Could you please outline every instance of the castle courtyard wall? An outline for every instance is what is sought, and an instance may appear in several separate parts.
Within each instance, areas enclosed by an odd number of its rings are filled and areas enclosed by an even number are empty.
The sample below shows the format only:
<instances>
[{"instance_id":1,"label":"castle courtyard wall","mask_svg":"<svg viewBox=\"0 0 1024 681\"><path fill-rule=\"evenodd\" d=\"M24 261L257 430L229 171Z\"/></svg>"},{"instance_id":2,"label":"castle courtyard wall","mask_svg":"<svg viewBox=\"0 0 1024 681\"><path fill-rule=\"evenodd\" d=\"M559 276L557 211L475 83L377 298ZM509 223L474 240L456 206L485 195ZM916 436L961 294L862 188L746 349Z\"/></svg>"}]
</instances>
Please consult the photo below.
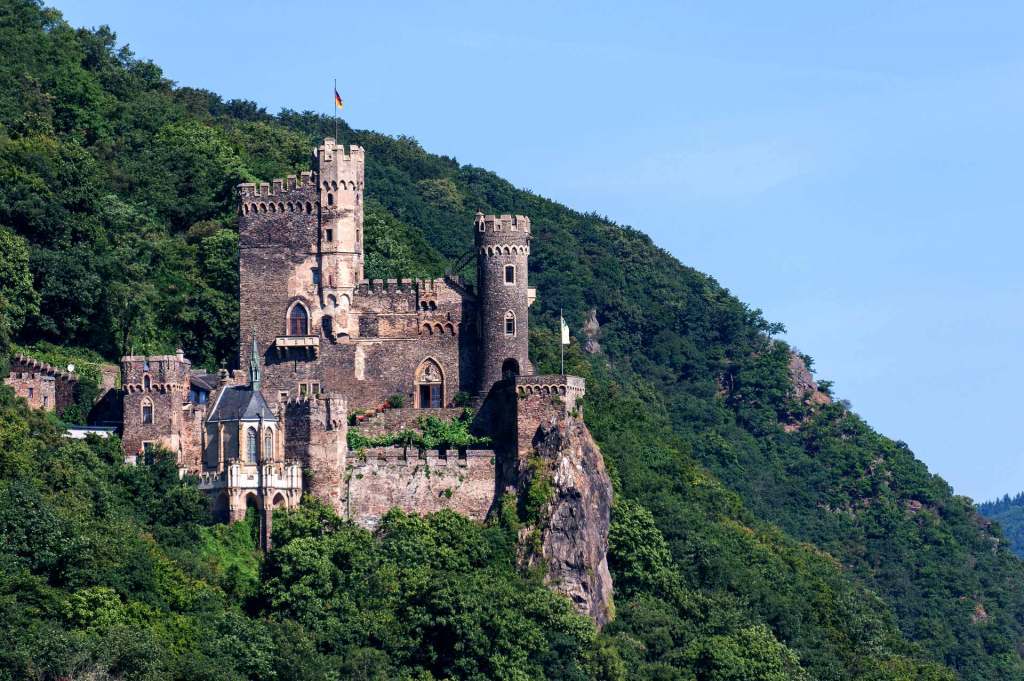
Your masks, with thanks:
<instances>
[{"instance_id":1,"label":"castle courtyard wall","mask_svg":"<svg viewBox=\"0 0 1024 681\"><path fill-rule=\"evenodd\" d=\"M454 449L445 451L408 449L389 447L350 453L346 469L343 495L345 516L364 527L374 529L392 507L409 513L426 514L449 508L479 522L486 518L497 498L496 481L496 452L489 449L469 449L462 454Z\"/></svg>"}]
</instances>

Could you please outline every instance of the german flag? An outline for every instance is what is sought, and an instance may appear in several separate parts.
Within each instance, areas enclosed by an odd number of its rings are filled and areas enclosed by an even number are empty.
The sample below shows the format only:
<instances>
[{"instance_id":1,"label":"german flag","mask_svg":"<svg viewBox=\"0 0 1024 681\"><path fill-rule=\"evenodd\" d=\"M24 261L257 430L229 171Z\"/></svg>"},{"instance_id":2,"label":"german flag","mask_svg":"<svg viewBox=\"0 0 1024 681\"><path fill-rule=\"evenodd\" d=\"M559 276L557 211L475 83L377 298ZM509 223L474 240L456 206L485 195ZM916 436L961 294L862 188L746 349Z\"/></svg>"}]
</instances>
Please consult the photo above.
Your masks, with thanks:
<instances>
[{"instance_id":1,"label":"german flag","mask_svg":"<svg viewBox=\"0 0 1024 681\"><path fill-rule=\"evenodd\" d=\"M340 110L343 109L343 102L342 98L335 87L334 94L334 99L336 108Z\"/></svg>"}]
</instances>

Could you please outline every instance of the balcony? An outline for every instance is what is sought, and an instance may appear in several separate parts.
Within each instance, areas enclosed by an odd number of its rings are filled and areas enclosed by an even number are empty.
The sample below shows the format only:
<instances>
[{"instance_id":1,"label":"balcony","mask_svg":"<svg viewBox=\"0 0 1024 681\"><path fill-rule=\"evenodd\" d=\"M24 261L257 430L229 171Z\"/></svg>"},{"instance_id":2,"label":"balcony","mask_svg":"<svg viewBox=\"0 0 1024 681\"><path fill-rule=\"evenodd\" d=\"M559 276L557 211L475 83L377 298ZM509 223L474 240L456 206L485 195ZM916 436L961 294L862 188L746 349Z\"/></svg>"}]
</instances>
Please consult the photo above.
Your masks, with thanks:
<instances>
[{"instance_id":1,"label":"balcony","mask_svg":"<svg viewBox=\"0 0 1024 681\"><path fill-rule=\"evenodd\" d=\"M319 351L319 336L280 336L276 338L274 344L277 349L279 357L285 358L290 351L311 354L315 359L318 355Z\"/></svg>"}]
</instances>

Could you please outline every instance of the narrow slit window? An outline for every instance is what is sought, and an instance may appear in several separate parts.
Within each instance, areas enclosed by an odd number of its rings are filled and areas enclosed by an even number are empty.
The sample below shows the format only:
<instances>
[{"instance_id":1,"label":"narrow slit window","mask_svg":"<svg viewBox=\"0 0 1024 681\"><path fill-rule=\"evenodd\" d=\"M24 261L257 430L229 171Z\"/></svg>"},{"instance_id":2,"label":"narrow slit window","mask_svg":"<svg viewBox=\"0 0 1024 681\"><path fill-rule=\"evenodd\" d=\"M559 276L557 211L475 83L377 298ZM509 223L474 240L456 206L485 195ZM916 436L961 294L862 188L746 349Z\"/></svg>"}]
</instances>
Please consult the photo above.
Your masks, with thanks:
<instances>
[{"instance_id":1,"label":"narrow slit window","mask_svg":"<svg viewBox=\"0 0 1024 681\"><path fill-rule=\"evenodd\" d=\"M505 316L505 334L508 336L516 336L516 319L514 314L512 311L508 311Z\"/></svg>"},{"instance_id":2,"label":"narrow slit window","mask_svg":"<svg viewBox=\"0 0 1024 681\"><path fill-rule=\"evenodd\" d=\"M504 280L506 284L514 284L516 280L516 271L515 265L505 265L505 275Z\"/></svg>"},{"instance_id":3,"label":"narrow slit window","mask_svg":"<svg viewBox=\"0 0 1024 681\"><path fill-rule=\"evenodd\" d=\"M325 239L328 243L333 241L333 229L326 229L325 232Z\"/></svg>"}]
</instances>

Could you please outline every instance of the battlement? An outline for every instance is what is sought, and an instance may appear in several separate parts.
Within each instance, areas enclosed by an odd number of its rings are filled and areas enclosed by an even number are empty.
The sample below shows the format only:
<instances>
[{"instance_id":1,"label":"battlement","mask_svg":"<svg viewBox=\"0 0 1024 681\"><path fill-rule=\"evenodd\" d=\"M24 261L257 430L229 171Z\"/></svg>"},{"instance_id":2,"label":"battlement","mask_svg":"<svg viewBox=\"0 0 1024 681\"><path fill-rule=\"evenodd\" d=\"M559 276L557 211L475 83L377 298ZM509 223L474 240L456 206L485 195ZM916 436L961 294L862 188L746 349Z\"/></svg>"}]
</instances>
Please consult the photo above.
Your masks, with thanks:
<instances>
[{"instance_id":1,"label":"battlement","mask_svg":"<svg viewBox=\"0 0 1024 681\"><path fill-rule=\"evenodd\" d=\"M478 211L475 217L474 225L478 241L489 243L495 243L495 239L500 240L521 242L524 238L528 239L531 231L531 223L529 217L522 215L503 214L499 216L493 215L486 215Z\"/></svg>"},{"instance_id":2,"label":"battlement","mask_svg":"<svg viewBox=\"0 0 1024 681\"><path fill-rule=\"evenodd\" d=\"M61 380L75 382L79 381L77 376L23 354L19 353L15 353L12 357L11 362L11 369L12 373L16 371L29 371L37 373L41 373L55 378Z\"/></svg>"},{"instance_id":3,"label":"battlement","mask_svg":"<svg viewBox=\"0 0 1024 681\"><path fill-rule=\"evenodd\" d=\"M570 375L533 375L531 376L519 376L514 379L514 385L516 392L520 397L545 396L558 395L578 398L585 396L586 383L584 378Z\"/></svg>"},{"instance_id":4,"label":"battlement","mask_svg":"<svg viewBox=\"0 0 1024 681\"><path fill-rule=\"evenodd\" d=\"M476 463L484 463L492 466L497 453L492 449L459 448L439 449L420 449L413 447L390 446L392 447L378 447L361 450L355 460L351 462L349 466L357 466L359 462L367 462L376 461L409 466L413 466L425 463L431 467L453 465L467 466Z\"/></svg>"},{"instance_id":5,"label":"battlement","mask_svg":"<svg viewBox=\"0 0 1024 681\"><path fill-rule=\"evenodd\" d=\"M365 154L363 148L355 144L350 144L347 151L344 144L338 144L334 138L328 137L314 151L320 163L327 162L345 163L354 161L360 163L364 162Z\"/></svg>"},{"instance_id":6,"label":"battlement","mask_svg":"<svg viewBox=\"0 0 1024 681\"><path fill-rule=\"evenodd\" d=\"M347 400L335 394L325 393L290 396L283 404L285 418L293 419L315 418L329 430L335 430L347 428Z\"/></svg>"},{"instance_id":7,"label":"battlement","mask_svg":"<svg viewBox=\"0 0 1024 681\"><path fill-rule=\"evenodd\" d=\"M467 286L461 277L453 275L431 279L412 279L408 278L396 279L385 279L362 280L357 287L358 293L362 295L371 295L377 293L417 292L432 292L446 286L455 285L465 287Z\"/></svg>"},{"instance_id":8,"label":"battlement","mask_svg":"<svg viewBox=\"0 0 1024 681\"><path fill-rule=\"evenodd\" d=\"M184 356L184 352L180 350L175 355L129 355L121 358L122 385L127 392L147 391L151 389L163 392L180 389L187 391L190 382L191 362Z\"/></svg>"},{"instance_id":9,"label":"battlement","mask_svg":"<svg viewBox=\"0 0 1024 681\"><path fill-rule=\"evenodd\" d=\"M239 198L253 198L274 196L301 189L315 188L316 184L313 179L313 171L302 171L299 176L291 175L284 178L275 178L271 182L249 183L241 183L237 185Z\"/></svg>"}]
</instances>

